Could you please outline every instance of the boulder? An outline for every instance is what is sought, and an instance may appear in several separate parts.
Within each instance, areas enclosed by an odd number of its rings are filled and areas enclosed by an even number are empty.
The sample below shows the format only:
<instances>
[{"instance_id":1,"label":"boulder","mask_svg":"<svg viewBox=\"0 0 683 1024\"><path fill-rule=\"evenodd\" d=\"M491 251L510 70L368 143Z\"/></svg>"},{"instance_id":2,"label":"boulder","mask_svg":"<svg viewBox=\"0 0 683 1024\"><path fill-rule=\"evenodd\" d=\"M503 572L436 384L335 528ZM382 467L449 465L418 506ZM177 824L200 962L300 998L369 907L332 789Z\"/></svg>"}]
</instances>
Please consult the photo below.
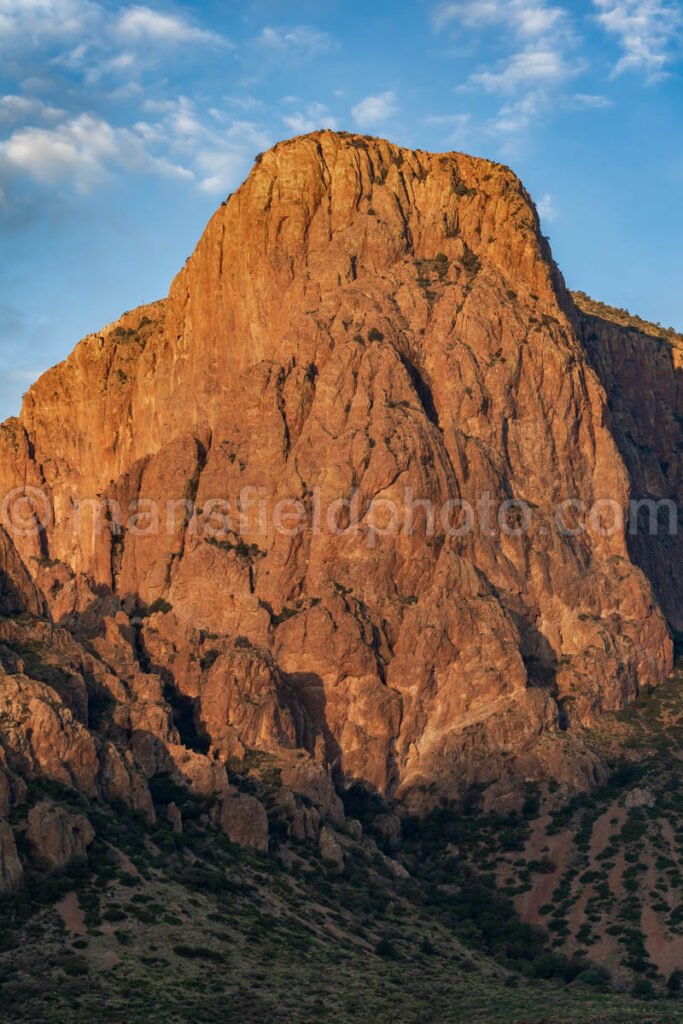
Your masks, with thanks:
<instances>
[{"instance_id":1,"label":"boulder","mask_svg":"<svg viewBox=\"0 0 683 1024\"><path fill-rule=\"evenodd\" d=\"M88 848L95 837L95 831L88 818L48 801L42 801L31 808L28 815L27 840L33 858L39 865L55 870L64 868L73 860L85 857Z\"/></svg>"}]
</instances>

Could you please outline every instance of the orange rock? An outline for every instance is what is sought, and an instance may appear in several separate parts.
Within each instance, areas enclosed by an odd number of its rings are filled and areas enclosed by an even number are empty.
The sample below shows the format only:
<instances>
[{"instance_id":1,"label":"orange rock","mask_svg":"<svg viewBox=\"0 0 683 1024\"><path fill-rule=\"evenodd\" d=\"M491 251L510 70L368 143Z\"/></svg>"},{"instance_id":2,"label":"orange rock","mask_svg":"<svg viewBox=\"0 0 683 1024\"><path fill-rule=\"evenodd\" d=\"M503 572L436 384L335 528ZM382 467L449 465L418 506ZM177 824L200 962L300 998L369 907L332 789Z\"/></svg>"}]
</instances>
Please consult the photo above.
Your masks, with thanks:
<instances>
[{"instance_id":1,"label":"orange rock","mask_svg":"<svg viewBox=\"0 0 683 1024\"><path fill-rule=\"evenodd\" d=\"M43 800L30 809L28 816L27 841L33 857L40 864L54 870L64 868L74 859L84 857L95 836L95 831L86 817L69 813L65 808Z\"/></svg>"},{"instance_id":2,"label":"orange rock","mask_svg":"<svg viewBox=\"0 0 683 1024\"><path fill-rule=\"evenodd\" d=\"M252 848L260 852L268 852L268 818L264 807L255 797L245 794L241 794L233 791L226 794L221 800L218 820L222 830L232 842L244 847Z\"/></svg>"},{"instance_id":3,"label":"orange rock","mask_svg":"<svg viewBox=\"0 0 683 1024\"><path fill-rule=\"evenodd\" d=\"M563 728L587 725L665 677L672 665L672 643L654 591L672 617L681 602L665 600L664 557L629 545L624 530L567 535L555 528L557 503L576 498L589 507L605 499L625 508L633 487L644 488L655 467L639 462L610 417L604 389L625 382L614 338L607 366L595 355L543 237L533 203L514 174L498 164L465 156L408 151L379 140L324 131L275 146L212 220L165 302L143 307L83 342L29 391L20 415L0 430L0 490L31 486L46 493L51 514L41 535L12 537L26 565L42 580L54 615L71 629L87 631L98 658L118 681L115 742L128 748L144 775L175 768L172 747L197 747L197 756L242 757L249 746L272 752L304 748L329 780L358 781L419 807L478 778L495 778L504 759L531 775L549 768L545 740ZM477 529L461 535L417 510L411 529L406 516L406 492L439 508L449 501L524 501L533 514L525 534ZM275 528L274 505L297 500L310 518L323 508L323 528L299 533ZM355 493L361 525L344 533L328 527L326 510ZM404 512L389 533L374 521L372 503L391 500ZM146 532L131 510L159 503L158 527ZM625 399L637 420L640 398L633 387ZM661 385L663 402L678 400L671 381ZM122 772L112 767L107 777L125 787ZM216 526L215 501L230 512ZM271 511L259 523L260 503Z\"/></svg>"}]
</instances>

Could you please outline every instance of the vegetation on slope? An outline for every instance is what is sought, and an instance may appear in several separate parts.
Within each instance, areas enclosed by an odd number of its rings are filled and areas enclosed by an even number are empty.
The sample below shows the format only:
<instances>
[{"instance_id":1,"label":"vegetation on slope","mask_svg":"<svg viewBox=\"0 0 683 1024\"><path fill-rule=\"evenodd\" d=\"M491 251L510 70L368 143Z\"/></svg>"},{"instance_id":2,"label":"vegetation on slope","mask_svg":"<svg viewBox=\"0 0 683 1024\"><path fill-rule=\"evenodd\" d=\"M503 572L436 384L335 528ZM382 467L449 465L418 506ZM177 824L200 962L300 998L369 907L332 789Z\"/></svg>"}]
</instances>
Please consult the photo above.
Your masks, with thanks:
<instances>
[{"instance_id":1,"label":"vegetation on slope","mask_svg":"<svg viewBox=\"0 0 683 1024\"><path fill-rule=\"evenodd\" d=\"M582 291L574 291L570 293L575 304L581 311L589 315L613 322L623 327L632 329L668 341L672 344L683 342L683 336L672 327L664 327L660 324L647 321L625 309L614 307L592 298Z\"/></svg>"},{"instance_id":2,"label":"vegetation on slope","mask_svg":"<svg viewBox=\"0 0 683 1024\"><path fill-rule=\"evenodd\" d=\"M672 935L681 934L683 803L678 787L683 749L683 705L679 677L608 722L592 738L604 752L614 751L614 772L609 786L546 812L553 795L529 788L522 812L502 817L478 812L479 790L460 808L441 808L424 820L406 819L401 839L383 837L380 825L388 810L376 799L356 790L347 794L347 810L357 815L377 842L349 843L343 873L312 844L283 839L267 856L246 852L205 826L202 802L160 778L153 788L160 812L170 799L181 802L185 829L179 836L162 814L153 828L127 810L98 807L50 782L29 785L28 805L47 796L89 816L98 833L87 859L55 877L33 870L22 893L4 902L0 919L0 989L4 1020L16 1022L157 1022L264 1021L296 1024L317 1021L417 1024L429 1021L571 1024L680 1021L680 972L661 973L649 953L642 914L658 914ZM545 929L521 922L515 911L551 881L551 897L535 916ZM240 781L268 803L268 787L277 783L266 763ZM590 962L597 946L613 941L612 971ZM276 806L271 803L271 830L278 835ZM407 865L409 877L395 870L396 859ZM619 886L613 884L620 859Z\"/></svg>"}]
</instances>

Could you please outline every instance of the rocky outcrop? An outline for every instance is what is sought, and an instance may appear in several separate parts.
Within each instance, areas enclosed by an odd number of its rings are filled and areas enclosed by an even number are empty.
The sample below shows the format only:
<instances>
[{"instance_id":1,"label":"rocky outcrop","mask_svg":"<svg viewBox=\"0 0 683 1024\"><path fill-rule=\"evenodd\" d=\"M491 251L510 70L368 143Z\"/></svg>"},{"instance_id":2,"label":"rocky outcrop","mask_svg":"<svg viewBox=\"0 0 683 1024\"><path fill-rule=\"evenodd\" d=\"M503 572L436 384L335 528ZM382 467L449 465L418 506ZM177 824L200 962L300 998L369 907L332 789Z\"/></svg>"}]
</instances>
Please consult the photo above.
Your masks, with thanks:
<instances>
[{"instance_id":1,"label":"rocky outcrop","mask_svg":"<svg viewBox=\"0 0 683 1024\"><path fill-rule=\"evenodd\" d=\"M319 843L320 853L324 861L327 861L334 865L337 870L343 870L344 864L344 856L342 847L334 833L329 827L323 826L320 832Z\"/></svg>"},{"instance_id":2,"label":"rocky outcrop","mask_svg":"<svg viewBox=\"0 0 683 1024\"><path fill-rule=\"evenodd\" d=\"M42 574L53 617L81 634L113 678L97 685L115 701L113 743L128 750L145 777L176 769L175 747L198 755L188 774L217 795L211 766L254 748L283 755L290 792L300 784L288 755L301 749L329 782L357 782L418 808L516 769L528 779L547 769L546 737L590 723L665 677L672 664L671 638L646 573L662 597L663 579L629 543L625 529L558 530L557 506L568 500L626 507L636 474L606 406L607 377L587 350L577 314L549 252L531 199L507 167L457 154L428 155L364 137L321 132L274 147L215 216L164 302L140 309L83 342L29 391L20 415L0 431L0 490L34 488L48 502L43 531L13 538L25 564ZM242 836L233 811L243 798L223 798L225 827ZM95 763L74 731L74 742L58 756ZM263 845L263 819L253 807L254 823L244 827L252 845ZM105 774L110 786L125 787L126 773L111 757ZM24 739L23 758L41 761ZM521 529L518 502L530 511ZM35 710L51 702L41 690Z\"/></svg>"},{"instance_id":3,"label":"rocky outcrop","mask_svg":"<svg viewBox=\"0 0 683 1024\"><path fill-rule=\"evenodd\" d=\"M21 560L12 541L5 530L0 526L0 616L8 616L25 612L41 615L46 613L47 605L41 593Z\"/></svg>"},{"instance_id":4,"label":"rocky outcrop","mask_svg":"<svg viewBox=\"0 0 683 1024\"><path fill-rule=\"evenodd\" d=\"M95 795L98 764L96 744L88 728L77 720L55 690L45 684L21 675L8 675L0 667L0 740L8 766L17 772L40 775L68 786L74 786L89 796Z\"/></svg>"},{"instance_id":5,"label":"rocky outcrop","mask_svg":"<svg viewBox=\"0 0 683 1024\"><path fill-rule=\"evenodd\" d=\"M631 555L651 581L658 601L673 628L683 632L683 542L679 519L683 496L683 472L680 454L683 449L683 336L660 328L576 293L579 329L588 355L606 391L612 431L629 474L633 503L628 536Z\"/></svg>"},{"instance_id":6,"label":"rocky outcrop","mask_svg":"<svg viewBox=\"0 0 683 1024\"><path fill-rule=\"evenodd\" d=\"M269 830L267 813L259 800L252 796L232 790L225 794L220 803L218 819L221 830L235 844L262 852L267 852Z\"/></svg>"},{"instance_id":7,"label":"rocky outcrop","mask_svg":"<svg viewBox=\"0 0 683 1024\"><path fill-rule=\"evenodd\" d=\"M19 859L13 831L7 822L0 820L0 895L6 895L17 890L21 884L23 877L23 868Z\"/></svg>"},{"instance_id":8,"label":"rocky outcrop","mask_svg":"<svg viewBox=\"0 0 683 1024\"><path fill-rule=\"evenodd\" d=\"M71 813L63 807L46 801L41 801L29 810L26 838L33 859L40 865L53 870L58 870L67 866L71 861L85 857L89 846L95 837L95 831L88 819L84 815Z\"/></svg>"}]
</instances>

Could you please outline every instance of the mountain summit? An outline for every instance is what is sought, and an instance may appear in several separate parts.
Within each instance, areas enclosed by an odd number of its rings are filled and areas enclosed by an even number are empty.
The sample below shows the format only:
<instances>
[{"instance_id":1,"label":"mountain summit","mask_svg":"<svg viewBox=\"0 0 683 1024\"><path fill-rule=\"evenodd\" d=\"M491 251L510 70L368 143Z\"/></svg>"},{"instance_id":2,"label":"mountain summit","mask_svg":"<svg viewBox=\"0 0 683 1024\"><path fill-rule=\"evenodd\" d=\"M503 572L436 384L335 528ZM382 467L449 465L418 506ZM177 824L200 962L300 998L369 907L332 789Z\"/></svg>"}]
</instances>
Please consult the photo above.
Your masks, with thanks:
<instances>
[{"instance_id":1,"label":"mountain summit","mask_svg":"<svg viewBox=\"0 0 683 1024\"><path fill-rule=\"evenodd\" d=\"M673 451L681 436L675 373L680 347L577 309L541 235L534 204L514 174L501 165L455 153L433 155L368 137L323 131L279 144L259 158L245 183L221 205L164 301L141 308L81 342L66 361L45 374L27 393L21 415L0 430L0 487L4 493L25 493L44 529L15 531L14 544L47 599L54 621L84 635L113 634L128 660L165 681L152 720L166 721L168 704L182 705L196 744L221 762L250 750L305 751L343 786L355 782L418 807L482 779L505 789L513 778L552 771L571 788L593 769L566 758L551 738L592 722L664 679L672 667L672 646L661 605L677 623L678 606L668 598L657 540L630 542L625 528L610 529L606 519L638 492L671 490L670 472L643 452L661 444L660 420L666 420L666 446ZM592 528L557 528L557 509L589 508ZM655 346L659 355L646 380L637 367ZM493 522L481 522L483 500L493 509Z\"/></svg>"}]
</instances>

